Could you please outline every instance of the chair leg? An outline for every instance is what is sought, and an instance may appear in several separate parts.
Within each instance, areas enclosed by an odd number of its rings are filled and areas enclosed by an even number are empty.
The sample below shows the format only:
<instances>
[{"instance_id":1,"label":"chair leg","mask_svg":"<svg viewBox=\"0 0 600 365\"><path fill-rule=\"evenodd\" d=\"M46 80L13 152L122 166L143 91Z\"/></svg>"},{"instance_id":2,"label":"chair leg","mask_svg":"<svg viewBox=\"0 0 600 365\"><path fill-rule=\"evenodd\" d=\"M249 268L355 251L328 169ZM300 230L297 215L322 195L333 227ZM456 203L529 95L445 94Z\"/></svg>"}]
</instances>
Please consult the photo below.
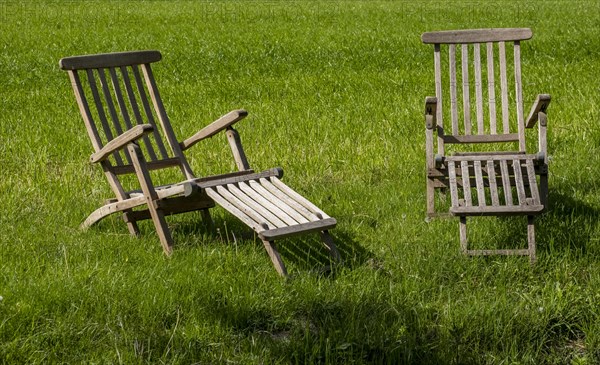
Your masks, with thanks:
<instances>
[{"instance_id":1,"label":"chair leg","mask_svg":"<svg viewBox=\"0 0 600 365\"><path fill-rule=\"evenodd\" d=\"M203 223L207 227L209 231L214 233L216 231L213 219L212 218L209 209L202 209L201 211Z\"/></svg>"},{"instance_id":2,"label":"chair leg","mask_svg":"<svg viewBox=\"0 0 600 365\"><path fill-rule=\"evenodd\" d=\"M122 215L123 219L126 223L129 233L133 236L139 236L140 233L139 228L136 221L134 220L130 220L128 214L128 213L132 211L133 210L125 210Z\"/></svg>"},{"instance_id":3,"label":"chair leg","mask_svg":"<svg viewBox=\"0 0 600 365\"><path fill-rule=\"evenodd\" d=\"M341 256L331 236L327 230L320 232L321 239L323 243L328 250L330 256L335 263L341 263L342 261Z\"/></svg>"},{"instance_id":4,"label":"chair leg","mask_svg":"<svg viewBox=\"0 0 600 365\"><path fill-rule=\"evenodd\" d=\"M427 216L432 217L435 213L435 188L433 184L433 180L432 180L428 178L427 181L426 199L427 201Z\"/></svg>"},{"instance_id":5,"label":"chair leg","mask_svg":"<svg viewBox=\"0 0 600 365\"><path fill-rule=\"evenodd\" d=\"M160 201L152 183L144 157L138 145L134 143L130 143L128 146L128 150L130 155L142 190L147 200L147 206L164 251L168 255L172 253L173 240L165 219L164 213L160 207Z\"/></svg>"},{"instance_id":6,"label":"chair leg","mask_svg":"<svg viewBox=\"0 0 600 365\"><path fill-rule=\"evenodd\" d=\"M465 216L460 216L459 231L460 239L461 251L463 254L467 254L468 252L467 225L466 218Z\"/></svg>"},{"instance_id":7,"label":"chair leg","mask_svg":"<svg viewBox=\"0 0 600 365\"><path fill-rule=\"evenodd\" d=\"M127 225L129 233L133 236L139 236L140 233L139 228L136 222L127 222Z\"/></svg>"},{"instance_id":8,"label":"chair leg","mask_svg":"<svg viewBox=\"0 0 600 365\"><path fill-rule=\"evenodd\" d=\"M542 205L544 205L544 209L548 210L548 175L545 174L540 176L540 192L539 190Z\"/></svg>"},{"instance_id":9,"label":"chair leg","mask_svg":"<svg viewBox=\"0 0 600 365\"><path fill-rule=\"evenodd\" d=\"M269 256L277 272L283 277L287 277L288 275L286 268L282 260L280 255L277 250L274 242L272 241L262 240L262 241Z\"/></svg>"},{"instance_id":10,"label":"chair leg","mask_svg":"<svg viewBox=\"0 0 600 365\"><path fill-rule=\"evenodd\" d=\"M527 216L528 222L527 231L528 243L528 247L530 262L533 266L536 260L536 250L535 233L534 216Z\"/></svg>"},{"instance_id":11,"label":"chair leg","mask_svg":"<svg viewBox=\"0 0 600 365\"><path fill-rule=\"evenodd\" d=\"M157 233L165 254L169 255L172 253L173 239L166 221L164 214L162 210L156 208L156 200L148 205L149 211Z\"/></svg>"}]
</instances>

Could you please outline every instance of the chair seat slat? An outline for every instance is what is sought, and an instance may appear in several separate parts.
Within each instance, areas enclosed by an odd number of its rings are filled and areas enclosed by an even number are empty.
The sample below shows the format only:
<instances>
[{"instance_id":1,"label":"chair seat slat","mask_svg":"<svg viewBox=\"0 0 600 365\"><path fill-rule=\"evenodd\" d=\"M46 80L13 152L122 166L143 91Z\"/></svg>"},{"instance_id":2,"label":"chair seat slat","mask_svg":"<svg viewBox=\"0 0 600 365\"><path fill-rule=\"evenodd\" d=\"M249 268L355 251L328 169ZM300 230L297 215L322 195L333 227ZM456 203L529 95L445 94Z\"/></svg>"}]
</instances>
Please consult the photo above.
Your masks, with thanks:
<instances>
[{"instance_id":1,"label":"chair seat slat","mask_svg":"<svg viewBox=\"0 0 600 365\"><path fill-rule=\"evenodd\" d=\"M535 169L534 165L532 160L525 161L527 174L531 196L533 200L534 204L538 205L541 204L539 191L537 185Z\"/></svg>"},{"instance_id":2,"label":"chair seat slat","mask_svg":"<svg viewBox=\"0 0 600 365\"><path fill-rule=\"evenodd\" d=\"M497 183L496 178L495 165L493 160L487 160L486 164L491 198L492 206L499 206L499 200Z\"/></svg>"},{"instance_id":3,"label":"chair seat slat","mask_svg":"<svg viewBox=\"0 0 600 365\"><path fill-rule=\"evenodd\" d=\"M476 184L477 197L478 205L481 206L486 206L486 198L483 177L482 165L480 160L474 162L474 172Z\"/></svg>"},{"instance_id":4,"label":"chair seat slat","mask_svg":"<svg viewBox=\"0 0 600 365\"><path fill-rule=\"evenodd\" d=\"M236 216L236 217L259 233L265 230L261 223L266 223L266 220L262 217L256 215L254 211L246 206L234 197L224 188L220 187L212 187L205 190L208 196L220 205ZM227 197L217 192L218 188L222 188L222 191L226 191Z\"/></svg>"},{"instance_id":5,"label":"chair seat slat","mask_svg":"<svg viewBox=\"0 0 600 365\"><path fill-rule=\"evenodd\" d=\"M306 218L285 201L282 199L280 199L264 187L262 180L267 180L262 178L260 183L254 180L250 180L248 183L256 192L276 206L284 211L298 223L307 223L310 221Z\"/></svg>"},{"instance_id":6,"label":"chair seat slat","mask_svg":"<svg viewBox=\"0 0 600 365\"><path fill-rule=\"evenodd\" d=\"M513 160L512 164L514 175L515 183L519 205L525 205L527 197L525 191L523 176L521 169L521 165L520 160Z\"/></svg>"},{"instance_id":7,"label":"chair seat slat","mask_svg":"<svg viewBox=\"0 0 600 365\"><path fill-rule=\"evenodd\" d=\"M461 173L462 177L463 189L464 205L468 207L472 206L472 200L471 191L470 178L469 165L467 161L461 161Z\"/></svg>"},{"instance_id":8,"label":"chair seat slat","mask_svg":"<svg viewBox=\"0 0 600 365\"><path fill-rule=\"evenodd\" d=\"M288 225L294 225L299 223L295 220L276 204L274 204L260 194L254 189L250 186L249 182L243 182L238 184L239 189L245 194L255 201Z\"/></svg>"},{"instance_id":9,"label":"chair seat slat","mask_svg":"<svg viewBox=\"0 0 600 365\"><path fill-rule=\"evenodd\" d=\"M457 182L456 170L456 166L454 161L449 161L448 163L449 183L450 187L451 199L452 206L459 206L458 200L459 201L458 195Z\"/></svg>"},{"instance_id":10,"label":"chair seat slat","mask_svg":"<svg viewBox=\"0 0 600 365\"><path fill-rule=\"evenodd\" d=\"M257 202L250 197L241 190L234 184L229 184L225 186L218 186L217 189L221 195L225 196L227 194L225 190L234 196L246 205L247 207L266 219L270 226L272 225L277 228L285 227L287 224L274 214ZM240 187L241 185L244 183L240 183Z\"/></svg>"},{"instance_id":11,"label":"chair seat slat","mask_svg":"<svg viewBox=\"0 0 600 365\"><path fill-rule=\"evenodd\" d=\"M511 186L510 175L507 160L500 160L500 168L502 180L503 187L503 191L505 198L505 202L507 206L513 205L512 191Z\"/></svg>"},{"instance_id":12,"label":"chair seat slat","mask_svg":"<svg viewBox=\"0 0 600 365\"><path fill-rule=\"evenodd\" d=\"M266 189L278 198L283 201L290 206L305 218L309 221L315 221L319 219L315 214L299 203L283 191L277 187L268 179L264 178L260 178L259 180L264 188Z\"/></svg>"}]
</instances>

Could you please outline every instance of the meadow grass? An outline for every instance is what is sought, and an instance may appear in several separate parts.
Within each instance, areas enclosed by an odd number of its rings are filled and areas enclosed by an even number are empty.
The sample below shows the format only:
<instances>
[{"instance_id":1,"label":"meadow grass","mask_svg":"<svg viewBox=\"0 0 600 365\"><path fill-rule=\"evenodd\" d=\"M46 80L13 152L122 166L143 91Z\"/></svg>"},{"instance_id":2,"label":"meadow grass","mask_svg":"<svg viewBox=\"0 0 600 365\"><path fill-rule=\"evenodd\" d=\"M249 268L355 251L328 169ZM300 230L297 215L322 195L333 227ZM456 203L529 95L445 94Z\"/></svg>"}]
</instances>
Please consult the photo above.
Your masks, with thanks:
<instances>
[{"instance_id":1,"label":"meadow grass","mask_svg":"<svg viewBox=\"0 0 600 365\"><path fill-rule=\"evenodd\" d=\"M600 62L600 4L594 1L346 1L0 1L0 325L0 363L239 363L600 364L600 225L600 169L599 86ZM172 258L165 258L150 223L141 223L141 238L130 237L120 218L113 216L87 232L78 230L79 223L111 193L99 168L87 163L91 149L65 73L58 69L58 60L64 56L141 49L159 49L164 60L153 68L178 138L184 138L231 109L245 107L251 115L238 125L251 165L257 170L283 166L286 182L339 220L333 234L346 262L327 275L317 269L325 259L316 237L293 238L281 242L281 252L293 276L287 281L277 276L259 242L246 227L218 207L213 213L218 233L207 233L196 213L169 218L177 244ZM538 261L532 268L525 257L466 258L458 250L458 223L454 220L425 220L424 138L423 99L434 93L432 49L419 41L423 31L487 27L532 27L535 37L523 45L523 85L527 109L537 93L551 93L553 100L549 109L550 210L537 221ZM223 136L197 145L187 154L197 175L231 171L235 167ZM491 218L472 225L476 240L499 243L524 238L523 220Z\"/></svg>"}]
</instances>

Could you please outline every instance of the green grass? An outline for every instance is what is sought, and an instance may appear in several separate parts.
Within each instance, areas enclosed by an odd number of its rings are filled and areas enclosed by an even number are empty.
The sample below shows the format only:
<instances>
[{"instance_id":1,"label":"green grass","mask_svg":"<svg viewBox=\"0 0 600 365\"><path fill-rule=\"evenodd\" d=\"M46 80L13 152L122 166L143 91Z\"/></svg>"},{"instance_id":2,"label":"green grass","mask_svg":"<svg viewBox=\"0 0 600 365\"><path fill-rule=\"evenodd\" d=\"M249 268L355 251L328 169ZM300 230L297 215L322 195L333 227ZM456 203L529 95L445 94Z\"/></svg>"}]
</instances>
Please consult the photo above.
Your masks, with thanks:
<instances>
[{"instance_id":1,"label":"green grass","mask_svg":"<svg viewBox=\"0 0 600 365\"><path fill-rule=\"evenodd\" d=\"M502 1L443 2L375 1L136 1L0 2L0 297L0 363L241 363L600 364L600 205L599 50L600 4L594 1ZM282 241L281 251L293 278L279 279L260 244L243 225L219 208L213 211L219 234L206 233L196 213L169 218L177 244L173 257L165 258L151 224L143 222L141 238L131 238L119 217L111 217L85 233L77 225L110 194L100 169L87 163L91 149L65 73L58 69L58 60L63 56L138 49L160 49L164 60L153 68L178 137L184 138L231 109L245 107L251 115L238 126L252 167L258 170L282 165L286 173L284 180L338 220L338 227L332 232L346 262L330 276L318 272L323 253L315 236ZM425 221L424 138L423 99L434 93L432 49L419 41L423 31L482 27L532 27L535 37L523 45L524 98L528 106L537 93L551 93L553 100L549 109L550 211L537 221L538 263L532 268L525 257L466 258L458 252L458 223L454 220ZM187 156L198 175L231 171L234 166L223 136L195 146ZM522 220L492 218L475 223L473 231L478 240L490 242L524 238Z\"/></svg>"}]
</instances>

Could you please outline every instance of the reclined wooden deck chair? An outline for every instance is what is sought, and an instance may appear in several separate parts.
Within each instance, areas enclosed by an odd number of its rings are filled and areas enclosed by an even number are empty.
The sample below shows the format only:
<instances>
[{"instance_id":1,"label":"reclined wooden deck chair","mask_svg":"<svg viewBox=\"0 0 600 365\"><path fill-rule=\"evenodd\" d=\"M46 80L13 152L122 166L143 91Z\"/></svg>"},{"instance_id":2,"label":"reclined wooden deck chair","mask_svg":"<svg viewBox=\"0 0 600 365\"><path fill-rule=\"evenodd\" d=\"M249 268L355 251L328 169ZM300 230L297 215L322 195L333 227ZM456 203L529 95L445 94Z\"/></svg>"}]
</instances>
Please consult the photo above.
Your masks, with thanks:
<instances>
[{"instance_id":1,"label":"reclined wooden deck chair","mask_svg":"<svg viewBox=\"0 0 600 365\"><path fill-rule=\"evenodd\" d=\"M248 114L245 110L237 110L230 112L181 142L177 140L168 118L152 73L151 64L162 59L159 51L140 51L70 57L61 59L60 67L68 72L78 105L94 149L90 161L100 164L116 197L89 215L82 225L85 229L111 214L121 212L131 235L139 234L137 220L152 219L165 253L171 254L173 240L165 219L165 215L201 210L203 219L213 224L208 209L218 204L254 230L262 241L278 273L284 276L288 274L274 243L275 239L311 232L321 232L321 238L333 259L337 261L341 258L328 232L337 222L282 182L282 169L273 169L257 173L250 169L237 132L232 126ZM230 174L201 178L195 176L183 153L195 144L222 131L225 132L239 171ZM148 171L176 167L182 172L182 181L171 185L157 187L153 185ZM136 174L141 190L126 192L119 177L125 174Z\"/></svg>"},{"instance_id":2,"label":"reclined wooden deck chair","mask_svg":"<svg viewBox=\"0 0 600 365\"><path fill-rule=\"evenodd\" d=\"M427 214L431 217L444 215L436 210L436 189L443 193L449 190L451 199L449 214L460 217L460 239L462 252L471 255L529 255L532 264L536 259L534 217L546 209L548 192L546 138L547 122L546 111L551 97L546 94L538 95L528 116L524 120L523 109L520 52L520 42L533 37L530 28L514 29L488 29L430 32L422 34L423 43L434 45L435 91L436 97L427 97L425 103L427 185ZM525 215L528 223L528 249L470 250L468 246L466 220L467 216L499 216L504 215ZM532 128L538 122L538 152L527 154L526 128ZM473 144L483 144L478 150Z\"/></svg>"}]
</instances>

